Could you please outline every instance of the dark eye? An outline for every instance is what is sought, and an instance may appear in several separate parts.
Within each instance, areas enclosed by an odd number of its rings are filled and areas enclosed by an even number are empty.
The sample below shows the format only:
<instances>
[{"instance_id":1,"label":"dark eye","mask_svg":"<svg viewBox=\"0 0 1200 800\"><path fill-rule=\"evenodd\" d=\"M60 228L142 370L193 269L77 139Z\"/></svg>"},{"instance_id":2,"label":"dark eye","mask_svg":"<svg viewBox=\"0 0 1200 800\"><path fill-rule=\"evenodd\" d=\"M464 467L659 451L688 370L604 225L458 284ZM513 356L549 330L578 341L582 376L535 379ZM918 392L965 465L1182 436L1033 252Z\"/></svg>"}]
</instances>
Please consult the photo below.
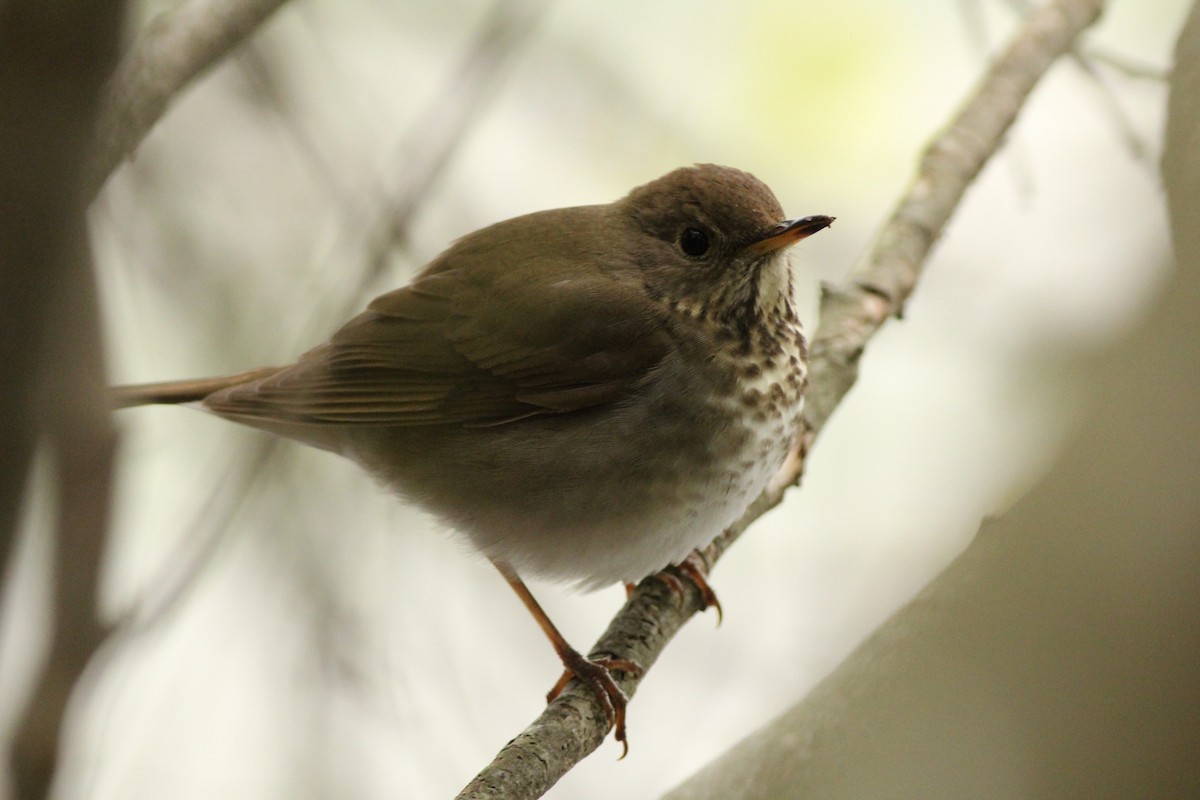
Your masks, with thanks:
<instances>
[{"instance_id":1,"label":"dark eye","mask_svg":"<svg viewBox=\"0 0 1200 800\"><path fill-rule=\"evenodd\" d=\"M685 254L692 257L698 257L704 255L709 249L709 242L708 235L703 230L696 228L686 228L680 236L679 243L680 247Z\"/></svg>"}]
</instances>

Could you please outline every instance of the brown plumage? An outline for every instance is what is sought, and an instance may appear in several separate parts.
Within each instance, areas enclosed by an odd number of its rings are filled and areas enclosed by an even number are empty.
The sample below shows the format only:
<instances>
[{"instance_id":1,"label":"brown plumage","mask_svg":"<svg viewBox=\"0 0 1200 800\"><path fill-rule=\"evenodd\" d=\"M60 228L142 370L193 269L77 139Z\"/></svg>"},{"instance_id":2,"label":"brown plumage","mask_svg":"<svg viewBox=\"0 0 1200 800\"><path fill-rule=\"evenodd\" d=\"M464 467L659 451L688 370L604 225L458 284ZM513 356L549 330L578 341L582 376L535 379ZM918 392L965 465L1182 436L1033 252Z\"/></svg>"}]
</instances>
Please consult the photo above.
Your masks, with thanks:
<instances>
[{"instance_id":1,"label":"brown plumage","mask_svg":"<svg viewBox=\"0 0 1200 800\"><path fill-rule=\"evenodd\" d=\"M791 297L793 283L785 247L831 224L830 216L786 220L772 192L752 176L731 168L702 165L676 170L611 204L544 211L501 222L464 237L431 262L406 286L378 298L361 314L292 365L210 380L117 389L118 403L197 401L216 414L345 455L464 534L501 569L546 629L547 621L516 576L531 573L593 586L638 579L686 558L740 516L784 459L797 423L805 380L805 343ZM620 739L623 699L603 666L587 665L550 626L547 630L565 664L613 705Z\"/></svg>"}]
</instances>

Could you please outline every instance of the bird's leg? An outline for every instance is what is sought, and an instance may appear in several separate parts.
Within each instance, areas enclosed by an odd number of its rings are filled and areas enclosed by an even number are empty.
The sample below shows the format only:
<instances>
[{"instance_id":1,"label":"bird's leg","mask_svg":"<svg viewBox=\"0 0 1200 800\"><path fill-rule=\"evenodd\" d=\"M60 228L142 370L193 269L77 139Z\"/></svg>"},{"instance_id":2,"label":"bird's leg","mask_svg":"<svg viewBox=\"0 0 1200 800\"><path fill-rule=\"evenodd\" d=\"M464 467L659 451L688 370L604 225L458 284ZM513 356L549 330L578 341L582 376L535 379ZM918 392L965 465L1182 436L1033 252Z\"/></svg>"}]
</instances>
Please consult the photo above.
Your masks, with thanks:
<instances>
[{"instance_id":1,"label":"bird's leg","mask_svg":"<svg viewBox=\"0 0 1200 800\"><path fill-rule=\"evenodd\" d=\"M570 646L511 566L504 562L492 561L527 608L552 644L564 667L564 673L547 695L547 702L553 701L564 690L571 680L577 678L592 689L603 709L607 720L614 727L614 738L624 746L624 753L628 752L625 728L625 711L628 699L611 675L611 671L619 670L635 674L641 674L641 667L631 660L605 657L590 660Z\"/></svg>"},{"instance_id":2,"label":"bird's leg","mask_svg":"<svg viewBox=\"0 0 1200 800\"><path fill-rule=\"evenodd\" d=\"M718 626L723 619L723 610L717 597L707 580L706 565L697 551L693 551L677 565L672 565L652 576L666 585L674 595L682 600L684 592L681 577L685 578L695 585L700 592L703 604L701 610L711 607L716 609L718 617Z\"/></svg>"}]
</instances>

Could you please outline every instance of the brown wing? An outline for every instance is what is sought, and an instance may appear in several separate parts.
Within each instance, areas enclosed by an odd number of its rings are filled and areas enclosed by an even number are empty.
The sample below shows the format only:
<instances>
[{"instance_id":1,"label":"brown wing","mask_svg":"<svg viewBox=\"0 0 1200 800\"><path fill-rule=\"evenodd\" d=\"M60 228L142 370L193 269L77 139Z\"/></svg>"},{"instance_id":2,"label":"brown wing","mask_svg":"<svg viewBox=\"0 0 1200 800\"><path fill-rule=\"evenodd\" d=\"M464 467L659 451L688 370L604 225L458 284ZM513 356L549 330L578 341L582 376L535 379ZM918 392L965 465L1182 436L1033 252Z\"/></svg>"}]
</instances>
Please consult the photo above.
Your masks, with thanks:
<instances>
[{"instance_id":1,"label":"brown wing","mask_svg":"<svg viewBox=\"0 0 1200 800\"><path fill-rule=\"evenodd\" d=\"M568 266L545 270L539 286L523 285L516 271L478 273L454 269L452 261L424 274L408 286L375 299L367 310L339 330L330 342L303 355L297 363L263 379L218 392L204 401L215 412L242 417L319 424L417 425L448 423L492 426L539 414L569 412L616 402L664 358L670 343L663 320L642 294L603 275L580 276Z\"/></svg>"}]
</instances>

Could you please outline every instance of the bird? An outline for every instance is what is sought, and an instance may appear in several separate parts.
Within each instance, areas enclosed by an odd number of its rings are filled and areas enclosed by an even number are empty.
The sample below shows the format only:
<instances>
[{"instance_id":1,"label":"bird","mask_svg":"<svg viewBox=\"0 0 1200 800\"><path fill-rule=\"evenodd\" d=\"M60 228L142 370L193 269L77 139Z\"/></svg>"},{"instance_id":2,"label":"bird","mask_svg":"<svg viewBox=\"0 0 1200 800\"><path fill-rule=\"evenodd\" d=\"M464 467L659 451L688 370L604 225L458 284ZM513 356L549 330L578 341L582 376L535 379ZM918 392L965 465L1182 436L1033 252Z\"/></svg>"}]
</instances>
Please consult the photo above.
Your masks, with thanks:
<instances>
[{"instance_id":1,"label":"bird","mask_svg":"<svg viewBox=\"0 0 1200 800\"><path fill-rule=\"evenodd\" d=\"M566 671L549 695L550 700L576 677L595 691L616 739L627 748L624 694L611 674L641 670L628 659L586 657L570 646L527 588L522 575L557 580L585 589L634 582L677 566L716 602L691 556L739 518L784 462L798 431L807 381L807 340L796 310L789 246L831 225L835 217L817 215L788 219L772 190L748 172L712 163L681 167L636 188L615 202L539 211L499 222L462 237L422 268L408 284L381 296L322 343L285 366L260 368L222 377L113 387L114 406L187 403L236 422L342 455L357 463L389 488L459 532L497 567L550 640Z\"/></svg>"}]
</instances>

